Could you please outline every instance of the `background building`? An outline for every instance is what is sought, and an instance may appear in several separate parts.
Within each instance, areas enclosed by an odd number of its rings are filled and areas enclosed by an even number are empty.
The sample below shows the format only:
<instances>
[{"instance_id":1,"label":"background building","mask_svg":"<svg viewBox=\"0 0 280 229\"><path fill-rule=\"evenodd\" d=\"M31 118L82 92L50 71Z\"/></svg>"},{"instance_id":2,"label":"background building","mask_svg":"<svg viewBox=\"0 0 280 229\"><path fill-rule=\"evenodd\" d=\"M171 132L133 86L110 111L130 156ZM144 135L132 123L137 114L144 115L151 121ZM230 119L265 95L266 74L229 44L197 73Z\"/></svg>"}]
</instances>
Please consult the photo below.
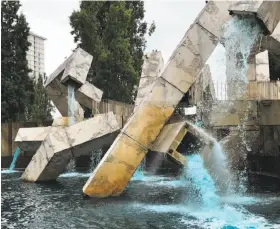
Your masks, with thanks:
<instances>
[{"instance_id":1,"label":"background building","mask_svg":"<svg viewBox=\"0 0 280 229\"><path fill-rule=\"evenodd\" d=\"M44 61L45 63L44 50L44 41L47 39L43 37L38 35L31 32L30 33L28 37L28 40L31 44L27 53L28 66L32 71L30 74L30 76L35 76L36 80L37 79L41 73L42 77L45 71L45 66Z\"/></svg>"}]
</instances>

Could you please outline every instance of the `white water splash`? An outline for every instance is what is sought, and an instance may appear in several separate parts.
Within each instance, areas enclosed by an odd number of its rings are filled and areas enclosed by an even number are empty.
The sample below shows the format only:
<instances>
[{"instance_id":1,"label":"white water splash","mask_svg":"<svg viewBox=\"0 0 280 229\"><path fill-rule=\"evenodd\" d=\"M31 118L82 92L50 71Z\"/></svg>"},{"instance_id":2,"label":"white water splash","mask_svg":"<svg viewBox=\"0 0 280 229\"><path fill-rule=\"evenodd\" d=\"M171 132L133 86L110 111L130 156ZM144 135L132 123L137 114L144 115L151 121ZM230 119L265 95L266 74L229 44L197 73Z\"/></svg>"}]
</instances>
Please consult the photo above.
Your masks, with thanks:
<instances>
[{"instance_id":1,"label":"white water splash","mask_svg":"<svg viewBox=\"0 0 280 229\"><path fill-rule=\"evenodd\" d=\"M75 118L74 114L75 108L75 88L70 82L68 85L68 124L69 126L75 124Z\"/></svg>"}]
</instances>

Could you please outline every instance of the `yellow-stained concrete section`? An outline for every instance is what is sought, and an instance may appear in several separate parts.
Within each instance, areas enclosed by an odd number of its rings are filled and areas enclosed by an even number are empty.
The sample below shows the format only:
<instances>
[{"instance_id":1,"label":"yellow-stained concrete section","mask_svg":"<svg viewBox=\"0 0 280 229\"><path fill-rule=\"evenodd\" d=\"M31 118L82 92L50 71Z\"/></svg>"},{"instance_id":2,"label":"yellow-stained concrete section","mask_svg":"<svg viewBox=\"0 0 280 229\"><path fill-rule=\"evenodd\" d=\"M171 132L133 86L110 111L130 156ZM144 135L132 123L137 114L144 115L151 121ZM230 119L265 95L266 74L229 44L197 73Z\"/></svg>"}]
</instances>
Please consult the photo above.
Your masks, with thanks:
<instances>
[{"instance_id":1,"label":"yellow-stained concrete section","mask_svg":"<svg viewBox=\"0 0 280 229\"><path fill-rule=\"evenodd\" d=\"M171 124L166 124L160 133L158 137L150 149L153 151L165 153L169 151L169 149L171 149L176 150L177 148L176 144L177 140L176 138L178 137L178 141L183 139L181 132L183 133L185 129L186 122L184 121L179 121L181 122L169 123ZM174 141L174 145L172 148L172 144ZM180 139L181 137L182 136L182 139Z\"/></svg>"},{"instance_id":2,"label":"yellow-stained concrete section","mask_svg":"<svg viewBox=\"0 0 280 229\"><path fill-rule=\"evenodd\" d=\"M55 119L54 120L52 124L53 127L64 126L64 127L68 126L68 117L59 117ZM74 120L77 122L81 121L83 120Z\"/></svg>"},{"instance_id":3,"label":"yellow-stained concrete section","mask_svg":"<svg viewBox=\"0 0 280 229\"><path fill-rule=\"evenodd\" d=\"M141 162L148 150L146 149L132 139L124 134L120 134L115 141L94 171L92 175L84 186L83 191L87 196L104 197L118 195L122 192L125 186L127 185L138 166Z\"/></svg>"},{"instance_id":4,"label":"yellow-stained concrete section","mask_svg":"<svg viewBox=\"0 0 280 229\"><path fill-rule=\"evenodd\" d=\"M183 139L187 132L187 129L185 128L186 122L184 121L178 121L178 122L166 124L160 133L158 137L151 148L152 151L156 152L165 153L176 163L181 165L185 165L186 164L186 160L184 156L180 154L177 150L177 148Z\"/></svg>"},{"instance_id":5,"label":"yellow-stained concrete section","mask_svg":"<svg viewBox=\"0 0 280 229\"><path fill-rule=\"evenodd\" d=\"M175 109L175 108L183 96L183 93L175 87L163 79L159 78L153 87L152 91L148 93L144 100L139 106L138 110L132 116L124 127L122 131L136 141L148 149L156 139L164 125L170 117Z\"/></svg>"},{"instance_id":6,"label":"yellow-stained concrete section","mask_svg":"<svg viewBox=\"0 0 280 229\"><path fill-rule=\"evenodd\" d=\"M181 165L182 166L186 166L187 162L186 156L185 158L182 154L175 150L176 151L174 151L167 153L167 157L176 163Z\"/></svg>"},{"instance_id":7,"label":"yellow-stained concrete section","mask_svg":"<svg viewBox=\"0 0 280 229\"><path fill-rule=\"evenodd\" d=\"M210 1L204 8L194 23L187 32L177 47L170 59L165 69L154 85L152 89L146 96L143 101L124 127L122 132L129 136L125 142L122 134L117 138L97 167L83 188L85 194L91 196L103 197L120 194L123 190L143 158L143 152L150 148L163 127L174 111L177 105L185 93L187 92L210 55L216 46L222 34L223 25L230 17L228 12L229 2L216 2ZM120 155L125 155L130 159L121 164L119 159ZM130 169L126 168L128 164Z\"/></svg>"}]
</instances>

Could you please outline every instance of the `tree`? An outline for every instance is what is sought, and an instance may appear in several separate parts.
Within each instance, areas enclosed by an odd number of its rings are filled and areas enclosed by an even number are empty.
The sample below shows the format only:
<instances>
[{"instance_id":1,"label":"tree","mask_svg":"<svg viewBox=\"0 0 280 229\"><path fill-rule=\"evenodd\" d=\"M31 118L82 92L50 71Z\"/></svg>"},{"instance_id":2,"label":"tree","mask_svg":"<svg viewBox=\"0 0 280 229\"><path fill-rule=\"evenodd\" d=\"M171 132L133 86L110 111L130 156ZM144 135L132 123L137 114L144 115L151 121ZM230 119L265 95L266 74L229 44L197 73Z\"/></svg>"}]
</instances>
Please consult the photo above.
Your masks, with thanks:
<instances>
[{"instance_id":1,"label":"tree","mask_svg":"<svg viewBox=\"0 0 280 229\"><path fill-rule=\"evenodd\" d=\"M156 28L153 22L148 31L148 24L144 20L144 1L133 1L129 2L119 1L104 1L100 2L94 1L82 1L80 4L80 10L74 11L70 17L70 23L73 29L72 34L77 45L82 48L93 56L92 64L88 76L88 80L104 92L103 98L116 100L129 103L133 102L136 92L135 87L138 83L140 78L143 61L143 54L146 44L146 40L145 36L148 32L150 36Z\"/></svg>"},{"instance_id":2,"label":"tree","mask_svg":"<svg viewBox=\"0 0 280 229\"><path fill-rule=\"evenodd\" d=\"M37 81L34 81L34 95L35 93L33 104L32 102L31 106L28 111L28 119L31 121L35 121L41 123L45 120L49 120L52 119L51 111L53 110L53 106L51 104L47 94L44 88L43 83L46 78L46 75L44 75L44 79L40 74L39 77Z\"/></svg>"},{"instance_id":3,"label":"tree","mask_svg":"<svg viewBox=\"0 0 280 229\"><path fill-rule=\"evenodd\" d=\"M29 32L29 28L24 15L17 13L21 5L18 1L1 1L1 8L2 12L1 19L1 77L2 88L1 97L2 95L1 105L2 109L1 114L1 122L10 121L19 121L26 120L25 114L28 106L31 104L34 97L33 80L28 77L29 71L26 56L27 51L30 44L27 39Z\"/></svg>"}]
</instances>

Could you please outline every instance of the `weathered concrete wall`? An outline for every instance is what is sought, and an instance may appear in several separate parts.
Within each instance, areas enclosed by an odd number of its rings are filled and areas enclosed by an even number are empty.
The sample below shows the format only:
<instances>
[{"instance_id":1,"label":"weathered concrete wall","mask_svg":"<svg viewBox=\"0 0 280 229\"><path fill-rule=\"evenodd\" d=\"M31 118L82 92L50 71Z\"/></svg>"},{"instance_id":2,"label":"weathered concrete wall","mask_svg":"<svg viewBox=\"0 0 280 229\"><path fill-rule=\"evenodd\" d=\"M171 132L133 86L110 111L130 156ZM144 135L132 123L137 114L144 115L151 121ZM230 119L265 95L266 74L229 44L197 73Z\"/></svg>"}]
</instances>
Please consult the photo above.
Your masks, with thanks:
<instances>
[{"instance_id":1,"label":"weathered concrete wall","mask_svg":"<svg viewBox=\"0 0 280 229\"><path fill-rule=\"evenodd\" d=\"M266 51L259 53L256 56L256 80L259 81L266 81L264 82L270 81L269 63L268 53L267 49Z\"/></svg>"},{"instance_id":2,"label":"weathered concrete wall","mask_svg":"<svg viewBox=\"0 0 280 229\"><path fill-rule=\"evenodd\" d=\"M246 121L246 125L254 126L263 125L261 126L270 125L280 125L280 100L276 100L272 101L228 101L217 101L213 104L213 108L210 113L211 121L211 126L216 127L236 126L240 125L245 118L249 118L249 121ZM231 105L232 109L228 111L229 103L233 103Z\"/></svg>"}]
</instances>

